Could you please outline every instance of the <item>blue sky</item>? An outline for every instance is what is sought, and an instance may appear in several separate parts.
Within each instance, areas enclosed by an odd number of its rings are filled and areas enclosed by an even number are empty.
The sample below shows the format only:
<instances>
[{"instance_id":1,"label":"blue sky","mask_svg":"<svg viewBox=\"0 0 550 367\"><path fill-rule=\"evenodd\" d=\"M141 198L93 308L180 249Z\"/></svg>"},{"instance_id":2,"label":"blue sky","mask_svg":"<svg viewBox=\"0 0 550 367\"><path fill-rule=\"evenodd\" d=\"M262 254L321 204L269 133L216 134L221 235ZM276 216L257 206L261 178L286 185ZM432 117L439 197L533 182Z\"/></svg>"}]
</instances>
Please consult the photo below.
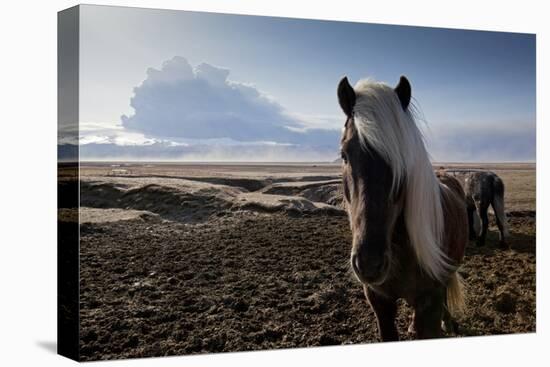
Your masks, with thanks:
<instances>
[{"instance_id":1,"label":"blue sky","mask_svg":"<svg viewBox=\"0 0 550 367\"><path fill-rule=\"evenodd\" d=\"M251 160L332 160L338 157L338 138L344 119L336 100L336 85L344 74L353 82L367 77L394 85L401 75L406 75L412 83L413 96L423 112L427 125L425 132L428 148L435 161L535 161L536 110L535 105L535 35L276 18L95 6L84 6L81 12L81 97L80 112L82 153L87 159Z\"/></svg>"}]
</instances>

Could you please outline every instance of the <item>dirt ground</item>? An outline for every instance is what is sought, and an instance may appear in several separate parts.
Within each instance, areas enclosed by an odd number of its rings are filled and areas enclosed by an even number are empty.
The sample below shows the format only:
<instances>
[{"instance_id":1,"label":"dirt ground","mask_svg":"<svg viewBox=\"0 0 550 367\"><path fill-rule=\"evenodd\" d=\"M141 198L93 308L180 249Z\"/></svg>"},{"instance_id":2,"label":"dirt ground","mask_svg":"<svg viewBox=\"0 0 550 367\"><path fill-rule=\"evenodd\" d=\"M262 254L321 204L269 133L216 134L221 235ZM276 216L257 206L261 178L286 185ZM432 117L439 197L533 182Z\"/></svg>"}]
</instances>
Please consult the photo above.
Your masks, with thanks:
<instances>
[{"instance_id":1,"label":"dirt ground","mask_svg":"<svg viewBox=\"0 0 550 367\"><path fill-rule=\"evenodd\" d=\"M338 167L251 167L209 168L163 167L133 167L132 172L110 179L110 165L83 167L81 195L85 207L81 210L80 277L81 359L88 360L207 353L377 342L377 330L374 316L366 302L360 285L352 274L348 263L351 241L347 216L334 204L334 210L326 210L326 202L334 201L333 181L338 175ZM535 297L535 232L534 169L498 167L507 187L508 215L511 235L509 251L497 249L496 226L491 226L487 246L480 248L470 245L460 271L467 283L468 310L458 319L460 326L458 337L533 332L536 326ZM211 184L206 188L166 182L166 186L146 180L168 176ZM243 193L248 201L249 191L280 194L275 202L241 203ZM401 303L397 321L401 339L411 339L406 331L411 310ZM129 184L146 176L141 184ZM223 178L224 182L212 181L212 177ZM174 210L184 212L182 216L174 215Z\"/></svg>"}]
</instances>

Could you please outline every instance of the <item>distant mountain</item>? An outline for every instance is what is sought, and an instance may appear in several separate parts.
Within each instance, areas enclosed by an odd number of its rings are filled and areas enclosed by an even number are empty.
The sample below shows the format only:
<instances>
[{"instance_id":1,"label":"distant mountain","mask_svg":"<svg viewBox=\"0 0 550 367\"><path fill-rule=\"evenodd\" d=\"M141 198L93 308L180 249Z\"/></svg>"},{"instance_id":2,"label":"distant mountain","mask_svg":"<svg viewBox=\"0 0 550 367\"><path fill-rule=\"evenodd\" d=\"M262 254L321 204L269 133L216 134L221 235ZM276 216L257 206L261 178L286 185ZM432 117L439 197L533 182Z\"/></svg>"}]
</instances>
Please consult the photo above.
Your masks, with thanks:
<instances>
[{"instance_id":1,"label":"distant mountain","mask_svg":"<svg viewBox=\"0 0 550 367\"><path fill-rule=\"evenodd\" d=\"M78 159L78 155L79 151L78 146L73 144L61 144L57 146L58 157L58 161L75 161Z\"/></svg>"},{"instance_id":2,"label":"distant mountain","mask_svg":"<svg viewBox=\"0 0 550 367\"><path fill-rule=\"evenodd\" d=\"M338 158L336 159L331 163L342 163L342 158Z\"/></svg>"},{"instance_id":3,"label":"distant mountain","mask_svg":"<svg viewBox=\"0 0 550 367\"><path fill-rule=\"evenodd\" d=\"M331 157L334 157L334 149L330 146L305 146L289 144L274 145L270 144L258 143L228 145L216 144L187 144L175 145L168 142L156 142L151 144L133 145L119 145L111 143L93 143L83 144L79 146L67 144L58 145L58 157L59 161L74 160L78 157L82 160L137 160L160 161L166 160L199 161L252 161L275 162L296 162L298 156L304 162L332 162Z\"/></svg>"}]
</instances>

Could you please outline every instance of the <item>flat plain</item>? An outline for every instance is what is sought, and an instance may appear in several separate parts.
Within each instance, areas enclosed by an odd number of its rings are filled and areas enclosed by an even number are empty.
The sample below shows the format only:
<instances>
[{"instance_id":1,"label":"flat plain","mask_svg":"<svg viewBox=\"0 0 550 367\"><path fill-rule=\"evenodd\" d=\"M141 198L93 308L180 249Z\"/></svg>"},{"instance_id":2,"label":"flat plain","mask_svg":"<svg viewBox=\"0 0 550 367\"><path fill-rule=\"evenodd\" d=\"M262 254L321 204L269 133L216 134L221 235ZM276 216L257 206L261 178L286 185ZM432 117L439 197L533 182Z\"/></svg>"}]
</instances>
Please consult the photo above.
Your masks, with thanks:
<instances>
[{"instance_id":1,"label":"flat plain","mask_svg":"<svg viewBox=\"0 0 550 367\"><path fill-rule=\"evenodd\" d=\"M80 323L81 358L87 360L172 355L377 342L377 330L374 316L366 302L360 285L351 273L348 261L351 245L349 225L341 203L340 166L336 164L229 164L123 163L83 163L80 168ZM458 337L534 332L536 325L535 295L536 253L536 173L534 164L486 164L444 163L434 165L460 177L464 170L478 169L492 170L502 178L506 186L505 203L511 235L507 251L496 248L498 236L493 217L486 247L468 246L464 263L459 270L467 282L468 308L458 319L460 326ZM412 310L401 302L397 321L401 339L412 339L406 330ZM74 215L62 215L71 208L61 208L60 218L67 221L76 220Z\"/></svg>"}]
</instances>

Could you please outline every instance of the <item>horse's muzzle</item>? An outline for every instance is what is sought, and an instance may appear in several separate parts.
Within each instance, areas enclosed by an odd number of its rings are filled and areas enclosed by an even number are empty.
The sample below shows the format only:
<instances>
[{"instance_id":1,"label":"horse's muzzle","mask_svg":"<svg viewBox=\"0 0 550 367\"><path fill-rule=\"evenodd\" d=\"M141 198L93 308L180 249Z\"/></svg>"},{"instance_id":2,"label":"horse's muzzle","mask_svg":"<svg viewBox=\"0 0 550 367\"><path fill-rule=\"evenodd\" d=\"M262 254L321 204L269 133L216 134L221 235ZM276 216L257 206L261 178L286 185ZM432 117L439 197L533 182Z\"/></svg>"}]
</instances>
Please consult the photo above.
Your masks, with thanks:
<instances>
[{"instance_id":1,"label":"horse's muzzle","mask_svg":"<svg viewBox=\"0 0 550 367\"><path fill-rule=\"evenodd\" d=\"M366 256L362 255L362 252L353 252L351 258L351 264L353 271L358 279L363 283L375 283L384 277L386 265L383 256Z\"/></svg>"}]
</instances>

